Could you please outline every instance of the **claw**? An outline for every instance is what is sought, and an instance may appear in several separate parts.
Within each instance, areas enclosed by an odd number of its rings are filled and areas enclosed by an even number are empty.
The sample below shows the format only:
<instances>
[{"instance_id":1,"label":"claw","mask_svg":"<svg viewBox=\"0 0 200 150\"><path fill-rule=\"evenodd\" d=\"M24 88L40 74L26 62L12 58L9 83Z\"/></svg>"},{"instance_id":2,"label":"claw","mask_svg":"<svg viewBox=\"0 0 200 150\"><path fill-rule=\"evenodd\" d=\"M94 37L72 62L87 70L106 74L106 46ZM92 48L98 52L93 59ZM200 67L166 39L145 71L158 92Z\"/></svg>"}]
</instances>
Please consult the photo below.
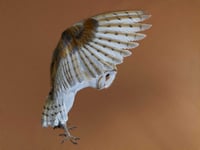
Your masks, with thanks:
<instances>
[{"instance_id":1,"label":"claw","mask_svg":"<svg viewBox=\"0 0 200 150\"><path fill-rule=\"evenodd\" d=\"M69 133L61 133L63 134L59 134L59 136L64 136L64 139L60 142L63 144L66 140L70 140L73 144L78 144L77 141L81 139L78 137L71 136Z\"/></svg>"},{"instance_id":2,"label":"claw","mask_svg":"<svg viewBox=\"0 0 200 150\"><path fill-rule=\"evenodd\" d=\"M67 140L69 140L74 144L78 144L77 141L77 140L81 140L80 139L79 137L75 137L70 134L69 130L71 130L78 127L74 126L67 128L66 124L61 124L58 126L53 128L63 128L64 129L64 133L60 134L59 135L59 136L63 136L65 138L60 142L63 143Z\"/></svg>"}]
</instances>

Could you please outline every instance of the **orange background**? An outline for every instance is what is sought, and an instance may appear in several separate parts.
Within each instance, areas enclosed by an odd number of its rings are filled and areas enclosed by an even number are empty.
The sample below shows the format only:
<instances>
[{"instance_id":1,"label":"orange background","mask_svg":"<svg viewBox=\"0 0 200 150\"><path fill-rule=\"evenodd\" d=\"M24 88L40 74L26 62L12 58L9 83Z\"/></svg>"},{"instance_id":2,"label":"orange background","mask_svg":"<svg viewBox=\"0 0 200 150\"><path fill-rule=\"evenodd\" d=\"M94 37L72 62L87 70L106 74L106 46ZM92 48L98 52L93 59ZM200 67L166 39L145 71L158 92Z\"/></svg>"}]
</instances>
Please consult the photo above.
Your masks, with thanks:
<instances>
[{"instance_id":1,"label":"orange background","mask_svg":"<svg viewBox=\"0 0 200 150\"><path fill-rule=\"evenodd\" d=\"M1 69L0 120L0 150L67 150L71 149L88 150L200 150L200 41L200 0L167 0L163 1L153 0L103 0L99 1L91 0L79 1L71 0L51 1L46 0L42 1L38 0L33 1L21 0L22 1L0 0L0 41L1 61L0 65ZM70 114L69 122L79 127L71 133L81 138L77 146L68 142L60 144L61 138L57 135L63 131L50 128L42 128L40 122L42 109L44 102L49 90L49 69L52 53L63 30L79 20L102 12L114 10L122 10L124 9L142 9L147 11L153 16L146 22L154 25L151 29L145 32L149 36L139 43L141 43L140 47L134 49L134 55L125 59L125 63L118 67L119 71L116 80L109 89L100 91L89 88L81 91L78 94L73 108Z\"/></svg>"}]
</instances>

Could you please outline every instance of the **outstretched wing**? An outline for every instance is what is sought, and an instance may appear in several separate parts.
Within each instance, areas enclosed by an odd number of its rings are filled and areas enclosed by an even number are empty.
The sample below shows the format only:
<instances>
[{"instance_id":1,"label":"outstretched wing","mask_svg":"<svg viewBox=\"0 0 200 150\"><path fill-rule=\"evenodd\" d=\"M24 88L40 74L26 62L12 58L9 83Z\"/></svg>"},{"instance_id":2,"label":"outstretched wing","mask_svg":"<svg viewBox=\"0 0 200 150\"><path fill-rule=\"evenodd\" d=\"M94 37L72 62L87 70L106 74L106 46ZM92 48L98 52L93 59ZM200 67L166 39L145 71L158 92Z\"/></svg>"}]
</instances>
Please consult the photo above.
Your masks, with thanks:
<instances>
[{"instance_id":1,"label":"outstretched wing","mask_svg":"<svg viewBox=\"0 0 200 150\"><path fill-rule=\"evenodd\" d=\"M65 123L69 120L67 115L71 108L77 91L86 87L91 87L101 89L109 87L115 78L116 72L116 65L123 62L124 57L131 55L130 49L137 47L139 45L136 41L143 39L145 35L137 32L145 30L151 27L151 25L140 23L151 16L141 11L117 11L119 12L104 13L84 20L67 29L63 32L53 55L51 67L51 84L52 88L45 103L42 118L42 125L45 127L49 126L56 127L66 127Z\"/></svg>"},{"instance_id":2,"label":"outstretched wing","mask_svg":"<svg viewBox=\"0 0 200 150\"><path fill-rule=\"evenodd\" d=\"M130 49L137 47L139 45L136 41L143 39L145 35L137 32L145 30L152 26L148 24L140 23L151 16L146 14L142 11L117 11L119 12L114 12L102 14L89 18L78 23L64 31L55 51L53 57L51 68L51 75L52 85L55 89L54 90L68 89L77 84L87 80L91 80L103 74L107 71L116 70L116 65L122 63L124 57L131 55Z\"/></svg>"}]
</instances>

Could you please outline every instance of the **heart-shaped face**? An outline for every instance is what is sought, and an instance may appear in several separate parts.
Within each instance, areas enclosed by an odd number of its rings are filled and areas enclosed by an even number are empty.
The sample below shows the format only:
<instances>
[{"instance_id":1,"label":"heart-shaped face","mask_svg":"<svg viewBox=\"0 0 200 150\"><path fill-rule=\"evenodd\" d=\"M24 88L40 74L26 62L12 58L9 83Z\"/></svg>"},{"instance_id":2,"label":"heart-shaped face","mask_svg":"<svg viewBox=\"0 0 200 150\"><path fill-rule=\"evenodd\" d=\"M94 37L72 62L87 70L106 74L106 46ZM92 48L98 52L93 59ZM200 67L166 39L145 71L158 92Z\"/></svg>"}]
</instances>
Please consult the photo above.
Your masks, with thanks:
<instances>
[{"instance_id":1,"label":"heart-shaped face","mask_svg":"<svg viewBox=\"0 0 200 150\"><path fill-rule=\"evenodd\" d=\"M97 84L97 88L100 89L108 88L112 83L114 80L116 76L117 72L115 70L113 71L107 71L101 76L100 76Z\"/></svg>"}]
</instances>

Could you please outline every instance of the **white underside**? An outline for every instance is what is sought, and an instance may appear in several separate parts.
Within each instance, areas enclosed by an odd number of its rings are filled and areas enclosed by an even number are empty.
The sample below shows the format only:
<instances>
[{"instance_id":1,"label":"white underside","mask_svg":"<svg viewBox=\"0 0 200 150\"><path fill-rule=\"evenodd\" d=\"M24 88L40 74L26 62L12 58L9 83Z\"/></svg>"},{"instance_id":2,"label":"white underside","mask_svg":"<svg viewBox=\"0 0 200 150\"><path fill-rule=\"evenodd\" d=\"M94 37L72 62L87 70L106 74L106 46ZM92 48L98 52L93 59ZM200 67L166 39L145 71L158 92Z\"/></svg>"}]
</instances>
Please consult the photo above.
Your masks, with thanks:
<instances>
[{"instance_id":1,"label":"white underside","mask_svg":"<svg viewBox=\"0 0 200 150\"><path fill-rule=\"evenodd\" d=\"M111 85L114 80L116 75L116 71L106 71L102 76L95 78L94 78L88 81L82 81L81 83L77 83L69 89L61 92L57 94L56 100L52 100L48 98L45 105L46 109L44 109L44 113L48 115L42 115L42 126L45 127L51 126L54 127L59 125L60 124L66 124L66 123L68 120L68 114L72 107L75 99L76 94L78 91L87 87L90 87L98 89L102 89L107 88ZM105 77L109 75L109 77ZM58 113L55 115L53 114ZM59 106L60 104L60 108Z\"/></svg>"}]
</instances>

